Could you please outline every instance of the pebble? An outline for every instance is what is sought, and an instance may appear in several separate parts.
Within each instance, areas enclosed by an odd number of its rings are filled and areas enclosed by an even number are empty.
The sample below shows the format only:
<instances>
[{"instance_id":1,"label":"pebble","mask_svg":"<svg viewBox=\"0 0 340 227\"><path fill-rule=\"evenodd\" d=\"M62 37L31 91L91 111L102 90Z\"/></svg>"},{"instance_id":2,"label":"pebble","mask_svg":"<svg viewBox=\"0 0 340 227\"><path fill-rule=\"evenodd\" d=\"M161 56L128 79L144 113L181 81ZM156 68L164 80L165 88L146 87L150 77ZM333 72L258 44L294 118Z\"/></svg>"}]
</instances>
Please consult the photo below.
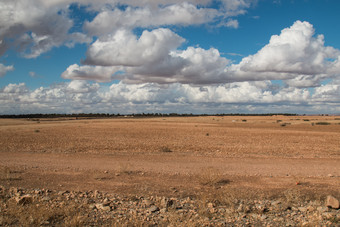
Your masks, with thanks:
<instances>
[{"instance_id":1,"label":"pebble","mask_svg":"<svg viewBox=\"0 0 340 227\"><path fill-rule=\"evenodd\" d=\"M152 213L157 212L155 211L159 211L159 208L158 207L153 205L154 206L151 206L148 210Z\"/></svg>"}]
</instances>

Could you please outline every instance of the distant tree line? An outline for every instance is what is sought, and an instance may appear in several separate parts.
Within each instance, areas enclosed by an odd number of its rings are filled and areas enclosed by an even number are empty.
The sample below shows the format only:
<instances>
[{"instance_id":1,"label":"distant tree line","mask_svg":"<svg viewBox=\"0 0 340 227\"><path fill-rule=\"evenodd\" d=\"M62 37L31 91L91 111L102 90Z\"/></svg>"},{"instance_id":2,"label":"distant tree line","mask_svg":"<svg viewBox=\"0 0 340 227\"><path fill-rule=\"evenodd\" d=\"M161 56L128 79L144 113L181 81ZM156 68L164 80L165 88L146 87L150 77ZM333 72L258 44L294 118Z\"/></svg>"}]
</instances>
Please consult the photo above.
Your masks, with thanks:
<instances>
[{"instance_id":1,"label":"distant tree line","mask_svg":"<svg viewBox=\"0 0 340 227\"><path fill-rule=\"evenodd\" d=\"M179 117L202 116L272 116L276 115L293 116L297 116L297 114L285 113L276 113L254 114L231 113L215 114L195 114L189 113L191 114L183 113L185 114L171 113L144 113L130 114L122 115L118 113L117 114L101 113L84 113L62 114L58 114L54 113L52 114L21 114L15 115L17 114L7 115L0 115L0 118L27 118L31 119L48 118L110 118L133 117L137 118L148 117Z\"/></svg>"}]
</instances>

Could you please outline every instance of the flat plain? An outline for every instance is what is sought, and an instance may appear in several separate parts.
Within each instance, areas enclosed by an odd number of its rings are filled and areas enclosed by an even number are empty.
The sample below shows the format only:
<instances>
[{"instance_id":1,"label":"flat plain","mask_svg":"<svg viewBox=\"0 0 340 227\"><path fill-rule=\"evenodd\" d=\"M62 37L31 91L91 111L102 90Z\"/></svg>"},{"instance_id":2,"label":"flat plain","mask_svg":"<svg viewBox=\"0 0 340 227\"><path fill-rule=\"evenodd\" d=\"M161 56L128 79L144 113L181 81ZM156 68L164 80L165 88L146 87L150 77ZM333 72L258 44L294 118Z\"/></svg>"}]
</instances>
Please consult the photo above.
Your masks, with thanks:
<instances>
[{"instance_id":1,"label":"flat plain","mask_svg":"<svg viewBox=\"0 0 340 227\"><path fill-rule=\"evenodd\" d=\"M307 195L311 198L323 198L329 194L340 198L340 116L279 116L225 116L137 118L127 117L103 119L80 119L72 118L50 119L0 119L0 164L1 172L0 185L6 188L17 187L28 189L42 188L59 191L98 191L122 195L157 196L184 198L196 198L204 194L211 195L230 194L235 199L249 199L278 198L288 191L297 191L302 195Z\"/></svg>"}]
</instances>

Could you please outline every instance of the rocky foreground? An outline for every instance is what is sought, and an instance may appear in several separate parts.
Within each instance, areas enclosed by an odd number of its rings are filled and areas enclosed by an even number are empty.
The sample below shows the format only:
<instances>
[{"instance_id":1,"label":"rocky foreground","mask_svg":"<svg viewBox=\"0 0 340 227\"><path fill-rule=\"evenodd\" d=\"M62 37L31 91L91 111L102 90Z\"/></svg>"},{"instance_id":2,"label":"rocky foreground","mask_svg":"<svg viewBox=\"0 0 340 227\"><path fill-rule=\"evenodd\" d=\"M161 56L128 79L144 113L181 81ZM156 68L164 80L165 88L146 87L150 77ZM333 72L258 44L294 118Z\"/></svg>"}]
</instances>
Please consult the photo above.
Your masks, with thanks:
<instances>
[{"instance_id":1,"label":"rocky foreground","mask_svg":"<svg viewBox=\"0 0 340 227\"><path fill-rule=\"evenodd\" d=\"M100 226L104 225L115 226L254 226L340 226L340 218L339 201L330 195L324 200L313 201L293 200L298 197L292 192L289 196L275 200L236 200L222 203L216 200L202 196L194 198L172 198L152 196L123 196L95 191L55 191L44 189L27 190L19 188L6 188L0 186L0 226Z\"/></svg>"}]
</instances>

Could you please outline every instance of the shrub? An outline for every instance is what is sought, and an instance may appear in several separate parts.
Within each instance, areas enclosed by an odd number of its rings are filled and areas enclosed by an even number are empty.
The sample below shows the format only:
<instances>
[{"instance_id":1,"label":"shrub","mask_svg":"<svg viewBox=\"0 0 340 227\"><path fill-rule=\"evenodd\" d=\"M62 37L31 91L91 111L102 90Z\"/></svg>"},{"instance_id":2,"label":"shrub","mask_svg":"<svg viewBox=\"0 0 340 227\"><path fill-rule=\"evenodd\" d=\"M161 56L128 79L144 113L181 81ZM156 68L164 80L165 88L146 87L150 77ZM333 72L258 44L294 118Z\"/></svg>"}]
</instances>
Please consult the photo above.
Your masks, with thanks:
<instances>
[{"instance_id":1,"label":"shrub","mask_svg":"<svg viewBox=\"0 0 340 227\"><path fill-rule=\"evenodd\" d=\"M160 151L161 149L161 152L169 153L173 152L170 148L165 146L166 147L161 147Z\"/></svg>"},{"instance_id":2,"label":"shrub","mask_svg":"<svg viewBox=\"0 0 340 227\"><path fill-rule=\"evenodd\" d=\"M219 171L219 170L212 167L208 167L208 168L201 170L203 171L199 174L198 179L199 183L203 186L214 186L228 184L229 182L229 180L223 178L223 176Z\"/></svg>"},{"instance_id":3,"label":"shrub","mask_svg":"<svg viewBox=\"0 0 340 227\"><path fill-rule=\"evenodd\" d=\"M314 124L319 125L330 125L332 123L326 122L317 122Z\"/></svg>"}]
</instances>

